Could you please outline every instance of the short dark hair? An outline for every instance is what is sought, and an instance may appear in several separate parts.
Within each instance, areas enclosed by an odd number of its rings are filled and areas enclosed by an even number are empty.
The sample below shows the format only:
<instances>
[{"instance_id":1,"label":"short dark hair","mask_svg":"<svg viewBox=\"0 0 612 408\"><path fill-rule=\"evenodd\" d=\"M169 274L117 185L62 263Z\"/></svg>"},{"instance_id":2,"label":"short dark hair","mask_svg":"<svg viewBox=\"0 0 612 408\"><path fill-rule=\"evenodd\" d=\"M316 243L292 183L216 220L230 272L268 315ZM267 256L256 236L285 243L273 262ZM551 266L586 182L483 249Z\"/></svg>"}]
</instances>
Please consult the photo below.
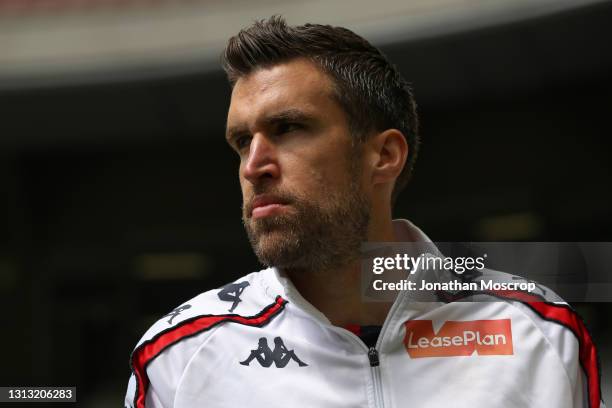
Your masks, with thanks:
<instances>
[{"instance_id":1,"label":"short dark hair","mask_svg":"<svg viewBox=\"0 0 612 408\"><path fill-rule=\"evenodd\" d=\"M364 141L372 132L395 128L403 133L409 146L409 152L406 164L396 181L392 196L393 202L410 179L419 147L418 118L415 101L411 88L395 66L391 64L381 52L366 40L346 28L327 25L309 24L290 27L281 16L274 16L266 20L259 21L230 38L222 56L222 64L232 87L240 77L248 75L258 67L268 67L297 58L306 58L312 61L331 77L334 87L334 96L347 115L350 131L359 143Z\"/></svg>"}]
</instances>

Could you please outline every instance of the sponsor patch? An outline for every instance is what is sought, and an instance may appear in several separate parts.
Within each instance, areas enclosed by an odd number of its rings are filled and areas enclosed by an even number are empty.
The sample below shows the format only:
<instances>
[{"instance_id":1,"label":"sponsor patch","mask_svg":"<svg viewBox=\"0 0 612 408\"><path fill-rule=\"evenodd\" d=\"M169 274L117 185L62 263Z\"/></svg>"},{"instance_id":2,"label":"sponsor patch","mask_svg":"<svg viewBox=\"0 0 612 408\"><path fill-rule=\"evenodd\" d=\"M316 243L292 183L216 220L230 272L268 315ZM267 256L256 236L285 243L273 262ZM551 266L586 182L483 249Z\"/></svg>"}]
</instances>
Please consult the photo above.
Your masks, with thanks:
<instances>
[{"instance_id":1,"label":"sponsor patch","mask_svg":"<svg viewBox=\"0 0 612 408\"><path fill-rule=\"evenodd\" d=\"M405 322L406 334L404 340L404 344L408 353L411 358L439 357L471 356L475 351L477 355L513 355L513 349L510 319L500 319L496 320L446 321L438 331L434 333L432 320L409 320Z\"/></svg>"}]
</instances>

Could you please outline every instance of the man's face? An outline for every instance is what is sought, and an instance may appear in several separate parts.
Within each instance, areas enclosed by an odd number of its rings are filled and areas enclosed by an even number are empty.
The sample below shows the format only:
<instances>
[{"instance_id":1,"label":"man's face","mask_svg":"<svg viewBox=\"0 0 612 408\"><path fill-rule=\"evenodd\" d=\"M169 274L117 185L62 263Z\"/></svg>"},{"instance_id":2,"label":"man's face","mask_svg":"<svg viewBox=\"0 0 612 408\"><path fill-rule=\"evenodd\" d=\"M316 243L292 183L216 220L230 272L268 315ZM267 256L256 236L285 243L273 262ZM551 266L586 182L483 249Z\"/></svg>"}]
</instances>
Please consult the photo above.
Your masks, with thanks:
<instances>
[{"instance_id":1,"label":"man's face","mask_svg":"<svg viewBox=\"0 0 612 408\"><path fill-rule=\"evenodd\" d=\"M332 81L315 65L303 58L265 68L261 68L238 80L233 90L227 124L227 140L240 157L239 177L243 196L243 221L255 253L262 263L288 269L318 270L331 268L357 258L361 241L366 240L370 206L361 189L361 166L358 149L352 146L346 115L332 96Z\"/></svg>"}]
</instances>

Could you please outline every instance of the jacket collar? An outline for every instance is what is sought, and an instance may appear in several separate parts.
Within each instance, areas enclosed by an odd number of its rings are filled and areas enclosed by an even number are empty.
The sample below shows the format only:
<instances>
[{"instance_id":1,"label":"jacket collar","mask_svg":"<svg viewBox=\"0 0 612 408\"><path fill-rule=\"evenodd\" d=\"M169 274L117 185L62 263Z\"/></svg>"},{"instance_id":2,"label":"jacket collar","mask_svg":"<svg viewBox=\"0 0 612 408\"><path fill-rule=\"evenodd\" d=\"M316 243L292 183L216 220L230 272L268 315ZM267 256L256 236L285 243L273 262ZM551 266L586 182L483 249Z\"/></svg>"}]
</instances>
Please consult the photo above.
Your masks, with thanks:
<instances>
[{"instance_id":1,"label":"jacket collar","mask_svg":"<svg viewBox=\"0 0 612 408\"><path fill-rule=\"evenodd\" d=\"M331 324L328 318L303 297L288 277L284 275L277 267L272 267L262 271L265 289L268 296L274 299L279 294L295 306L297 310L324 324ZM395 237L398 242L415 242L432 243L431 239L419 228L410 221L406 219L396 219L392 221L393 223L394 233Z\"/></svg>"}]
</instances>

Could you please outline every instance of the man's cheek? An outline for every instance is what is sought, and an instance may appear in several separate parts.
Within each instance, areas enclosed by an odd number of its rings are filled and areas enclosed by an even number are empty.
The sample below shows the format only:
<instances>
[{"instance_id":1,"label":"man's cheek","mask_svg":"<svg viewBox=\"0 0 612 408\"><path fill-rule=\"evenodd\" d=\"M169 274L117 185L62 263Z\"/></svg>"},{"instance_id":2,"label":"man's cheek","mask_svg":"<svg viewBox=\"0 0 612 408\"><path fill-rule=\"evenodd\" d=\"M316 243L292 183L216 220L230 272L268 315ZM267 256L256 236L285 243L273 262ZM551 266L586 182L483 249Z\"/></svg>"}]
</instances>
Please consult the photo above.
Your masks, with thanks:
<instances>
[{"instance_id":1,"label":"man's cheek","mask_svg":"<svg viewBox=\"0 0 612 408\"><path fill-rule=\"evenodd\" d=\"M243 209L247 205L252 198L250 197L254 196L252 194L246 186L241 184L242 202Z\"/></svg>"}]
</instances>

